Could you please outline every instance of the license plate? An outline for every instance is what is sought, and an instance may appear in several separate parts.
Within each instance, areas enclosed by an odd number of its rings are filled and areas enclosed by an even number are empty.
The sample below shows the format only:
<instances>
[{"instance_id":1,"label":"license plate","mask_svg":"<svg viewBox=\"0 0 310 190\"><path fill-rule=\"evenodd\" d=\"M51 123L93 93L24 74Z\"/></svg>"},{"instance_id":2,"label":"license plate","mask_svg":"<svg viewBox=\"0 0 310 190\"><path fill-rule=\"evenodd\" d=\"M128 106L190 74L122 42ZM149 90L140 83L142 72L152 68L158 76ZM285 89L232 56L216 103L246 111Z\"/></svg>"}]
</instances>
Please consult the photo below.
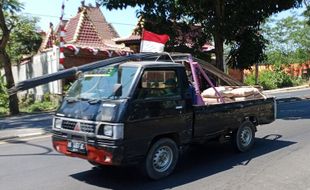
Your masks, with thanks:
<instances>
[{"instance_id":1,"label":"license plate","mask_svg":"<svg viewBox=\"0 0 310 190\"><path fill-rule=\"evenodd\" d=\"M87 153L86 149L86 145L85 142L77 141L69 140L67 146L68 151L72 152L85 154Z\"/></svg>"}]
</instances>

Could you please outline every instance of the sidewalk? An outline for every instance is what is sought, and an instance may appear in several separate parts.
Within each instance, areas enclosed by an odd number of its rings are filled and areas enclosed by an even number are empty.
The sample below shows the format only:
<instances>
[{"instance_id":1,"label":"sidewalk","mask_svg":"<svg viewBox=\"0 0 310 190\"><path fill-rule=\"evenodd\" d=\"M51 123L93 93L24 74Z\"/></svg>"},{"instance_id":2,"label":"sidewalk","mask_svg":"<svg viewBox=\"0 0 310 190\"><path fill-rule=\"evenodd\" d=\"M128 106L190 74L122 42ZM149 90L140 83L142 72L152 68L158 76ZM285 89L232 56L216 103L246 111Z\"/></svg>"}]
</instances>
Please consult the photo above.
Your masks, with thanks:
<instances>
[{"instance_id":1,"label":"sidewalk","mask_svg":"<svg viewBox=\"0 0 310 190\"><path fill-rule=\"evenodd\" d=\"M28 114L9 117L0 118L0 141L16 138L28 137L41 135L49 133L51 130L53 113L39 113L37 114Z\"/></svg>"},{"instance_id":2,"label":"sidewalk","mask_svg":"<svg viewBox=\"0 0 310 190\"><path fill-rule=\"evenodd\" d=\"M286 102L300 100L309 100L310 98L310 89L309 85L304 85L302 86L301 86L285 88L270 90L263 91L266 96L267 94L267 97L276 97L277 101L280 102Z\"/></svg>"},{"instance_id":3,"label":"sidewalk","mask_svg":"<svg viewBox=\"0 0 310 190\"><path fill-rule=\"evenodd\" d=\"M292 87L282 88L270 90L264 90L263 92L267 94L270 94L284 92L288 92L296 90L305 89L310 87L310 85L304 85L300 86Z\"/></svg>"}]
</instances>

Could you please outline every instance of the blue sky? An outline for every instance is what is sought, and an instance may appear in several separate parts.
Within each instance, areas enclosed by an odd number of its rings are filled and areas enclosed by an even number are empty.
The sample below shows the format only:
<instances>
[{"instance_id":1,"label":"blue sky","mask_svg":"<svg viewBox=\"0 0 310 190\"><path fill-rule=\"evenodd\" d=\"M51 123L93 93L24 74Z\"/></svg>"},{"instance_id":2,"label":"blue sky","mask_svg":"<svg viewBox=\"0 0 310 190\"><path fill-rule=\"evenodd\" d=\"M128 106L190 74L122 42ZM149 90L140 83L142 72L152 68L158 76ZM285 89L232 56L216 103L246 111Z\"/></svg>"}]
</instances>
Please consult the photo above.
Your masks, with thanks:
<instances>
[{"instance_id":1,"label":"blue sky","mask_svg":"<svg viewBox=\"0 0 310 190\"><path fill-rule=\"evenodd\" d=\"M294 8L284 11L281 12L272 16L272 18L279 19L280 19L290 16L294 16L292 15L298 16L298 17L302 15L302 14L305 10L305 7L300 7L302 8Z\"/></svg>"},{"instance_id":2,"label":"blue sky","mask_svg":"<svg viewBox=\"0 0 310 190\"><path fill-rule=\"evenodd\" d=\"M49 26L49 22L52 22L55 26L59 23L59 19L61 12L61 8L62 0L21 0L24 4L24 13L30 13L29 15L40 18L40 22L38 24L41 29L47 31ZM110 11L104 8L101 9L108 22L112 24L117 31L121 37L126 37L130 35L137 22L136 13L135 8L130 8L130 7L124 10L114 10ZM66 19L70 18L75 15L76 15L78 7L80 6L80 0L65 0L65 14L64 18ZM301 14L304 8L295 9L282 12L278 14L275 18L279 19L290 15L297 14ZM95 6L95 0L85 0L85 4L87 5L91 2Z\"/></svg>"},{"instance_id":3,"label":"blue sky","mask_svg":"<svg viewBox=\"0 0 310 190\"><path fill-rule=\"evenodd\" d=\"M61 8L62 0L21 0L24 4L24 8L23 13L30 13L31 16L37 17L41 20L38 25L41 29L47 31L51 21L55 27L59 23L59 19L61 12ZM136 13L135 8L128 8L125 10L114 10L110 11L102 7L101 9L108 22L112 24L117 31L121 37L126 37L130 35L137 22ZM64 18L67 19L72 17L76 15L79 6L81 1L79 0L65 0L65 14ZM91 2L95 6L95 0L85 0L85 4L87 5Z\"/></svg>"}]
</instances>

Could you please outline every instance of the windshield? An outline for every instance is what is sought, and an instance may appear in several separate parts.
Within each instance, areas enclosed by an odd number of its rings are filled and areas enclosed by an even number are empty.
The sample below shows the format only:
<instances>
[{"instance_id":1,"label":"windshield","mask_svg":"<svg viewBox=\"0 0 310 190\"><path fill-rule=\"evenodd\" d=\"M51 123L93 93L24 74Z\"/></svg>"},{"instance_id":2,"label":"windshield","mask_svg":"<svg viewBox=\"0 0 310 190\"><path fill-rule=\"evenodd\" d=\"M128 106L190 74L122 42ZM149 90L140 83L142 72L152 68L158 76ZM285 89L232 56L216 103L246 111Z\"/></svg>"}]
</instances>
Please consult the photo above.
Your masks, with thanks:
<instances>
[{"instance_id":1,"label":"windshield","mask_svg":"<svg viewBox=\"0 0 310 190\"><path fill-rule=\"evenodd\" d=\"M130 88L134 80L133 80L137 70L137 67L123 67L120 65L115 65L92 70L94 71L85 72L82 77L77 80L68 91L68 97L78 98L85 99L104 99L113 97L114 98L113 94L114 84L122 84L122 95L118 98L125 98L129 96Z\"/></svg>"}]
</instances>

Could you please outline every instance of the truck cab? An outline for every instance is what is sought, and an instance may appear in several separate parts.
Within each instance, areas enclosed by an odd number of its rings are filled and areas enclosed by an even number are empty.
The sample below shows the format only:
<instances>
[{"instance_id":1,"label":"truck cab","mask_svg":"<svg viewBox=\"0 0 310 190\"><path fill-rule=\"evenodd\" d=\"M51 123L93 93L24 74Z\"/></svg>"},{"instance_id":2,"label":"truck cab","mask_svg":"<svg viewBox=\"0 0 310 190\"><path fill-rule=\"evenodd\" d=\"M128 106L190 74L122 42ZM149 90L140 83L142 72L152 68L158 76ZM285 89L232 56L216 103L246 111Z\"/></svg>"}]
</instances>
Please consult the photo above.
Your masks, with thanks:
<instances>
[{"instance_id":1,"label":"truck cab","mask_svg":"<svg viewBox=\"0 0 310 190\"><path fill-rule=\"evenodd\" d=\"M181 144L189 142L192 136L192 120L193 116L192 107L192 101L184 66L180 64L163 62L128 62L105 67L82 74L78 80L72 85L55 115L53 127L53 144L56 150L69 156L73 156L85 158L94 163L109 165L116 165L138 163L143 159L155 138L159 138L160 135L169 136L180 142Z\"/></svg>"}]
</instances>

